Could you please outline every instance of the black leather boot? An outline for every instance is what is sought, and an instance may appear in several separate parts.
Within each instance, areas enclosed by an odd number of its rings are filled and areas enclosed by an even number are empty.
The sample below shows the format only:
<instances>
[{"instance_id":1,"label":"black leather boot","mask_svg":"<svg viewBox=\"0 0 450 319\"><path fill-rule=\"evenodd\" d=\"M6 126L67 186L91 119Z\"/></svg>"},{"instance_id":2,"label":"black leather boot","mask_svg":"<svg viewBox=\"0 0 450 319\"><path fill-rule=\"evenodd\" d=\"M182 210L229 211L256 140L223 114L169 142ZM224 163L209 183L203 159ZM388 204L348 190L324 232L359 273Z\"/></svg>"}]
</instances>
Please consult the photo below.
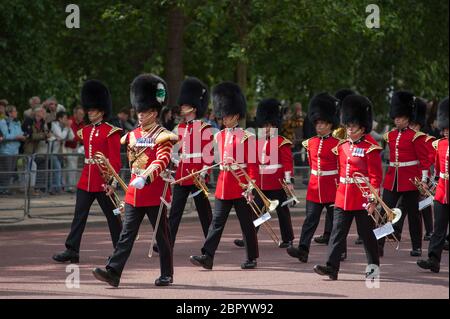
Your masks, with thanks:
<instances>
[{"instance_id":1,"label":"black leather boot","mask_svg":"<svg viewBox=\"0 0 450 319\"><path fill-rule=\"evenodd\" d=\"M319 244L323 244L328 245L329 239L330 239L329 235L326 235L324 234L320 236L314 238L314 241Z\"/></svg>"},{"instance_id":2,"label":"black leather boot","mask_svg":"<svg viewBox=\"0 0 450 319\"><path fill-rule=\"evenodd\" d=\"M322 276L327 276L332 280L337 280L338 276L338 271L329 266L319 265L315 265L314 268L313 268L316 273Z\"/></svg>"},{"instance_id":3,"label":"black leather boot","mask_svg":"<svg viewBox=\"0 0 450 319\"><path fill-rule=\"evenodd\" d=\"M283 241L279 243L278 247L281 248L287 248L291 246L292 246L293 242L291 241Z\"/></svg>"},{"instance_id":4,"label":"black leather boot","mask_svg":"<svg viewBox=\"0 0 450 319\"><path fill-rule=\"evenodd\" d=\"M422 254L422 250L419 248L417 248L410 251L410 256L415 257L420 257Z\"/></svg>"},{"instance_id":5,"label":"black leather boot","mask_svg":"<svg viewBox=\"0 0 450 319\"><path fill-rule=\"evenodd\" d=\"M161 276L155 280L155 285L158 286L168 286L173 283L173 277L171 276Z\"/></svg>"},{"instance_id":6,"label":"black leather boot","mask_svg":"<svg viewBox=\"0 0 450 319\"><path fill-rule=\"evenodd\" d=\"M57 254L53 255L52 259L57 262L65 263L66 262L75 263L79 263L79 254L74 251L70 250L65 250L64 252Z\"/></svg>"},{"instance_id":7,"label":"black leather boot","mask_svg":"<svg viewBox=\"0 0 450 319\"><path fill-rule=\"evenodd\" d=\"M440 265L439 261L435 258L431 257L426 260L419 260L418 259L417 264L420 268L430 270L435 273L439 273L440 269Z\"/></svg>"},{"instance_id":8,"label":"black leather boot","mask_svg":"<svg viewBox=\"0 0 450 319\"><path fill-rule=\"evenodd\" d=\"M299 247L297 248L292 246L287 248L287 252L291 257L298 258L300 262L305 263L307 262L308 258L308 251L301 247Z\"/></svg>"},{"instance_id":9,"label":"black leather boot","mask_svg":"<svg viewBox=\"0 0 450 319\"><path fill-rule=\"evenodd\" d=\"M245 247L245 245L244 240L240 239L235 239L234 242L234 244L238 247L243 248L241 247Z\"/></svg>"},{"instance_id":10,"label":"black leather boot","mask_svg":"<svg viewBox=\"0 0 450 319\"><path fill-rule=\"evenodd\" d=\"M110 269L106 270L104 270L100 268L96 268L92 271L94 276L97 280L105 282L114 287L118 287L120 282L120 276L116 274L111 270Z\"/></svg>"},{"instance_id":11,"label":"black leather boot","mask_svg":"<svg viewBox=\"0 0 450 319\"><path fill-rule=\"evenodd\" d=\"M209 270L213 268L213 258L207 255L202 255L200 256L190 256L190 259L191 263L197 266L200 266L204 268Z\"/></svg>"},{"instance_id":12,"label":"black leather boot","mask_svg":"<svg viewBox=\"0 0 450 319\"><path fill-rule=\"evenodd\" d=\"M252 269L256 268L257 264L257 261L253 259L254 260L247 260L243 263L241 265L241 269Z\"/></svg>"}]
</instances>

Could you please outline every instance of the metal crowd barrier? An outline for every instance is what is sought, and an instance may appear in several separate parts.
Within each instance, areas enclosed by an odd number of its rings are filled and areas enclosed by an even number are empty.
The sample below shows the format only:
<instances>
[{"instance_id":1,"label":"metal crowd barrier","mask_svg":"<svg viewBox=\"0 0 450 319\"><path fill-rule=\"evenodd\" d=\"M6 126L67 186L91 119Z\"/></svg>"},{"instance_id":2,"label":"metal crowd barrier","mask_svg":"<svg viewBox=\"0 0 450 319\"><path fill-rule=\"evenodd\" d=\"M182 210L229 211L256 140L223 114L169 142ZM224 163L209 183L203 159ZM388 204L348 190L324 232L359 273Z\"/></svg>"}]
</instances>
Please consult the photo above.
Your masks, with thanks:
<instances>
[{"instance_id":1,"label":"metal crowd barrier","mask_svg":"<svg viewBox=\"0 0 450 319\"><path fill-rule=\"evenodd\" d=\"M7 156L0 156L0 223L12 223L24 220L26 218L71 219L73 215L73 210L75 203L76 187L83 165L84 154L72 153L65 153L61 154L42 154ZM309 181L309 168L305 162L305 154L301 152L293 153L294 165L295 189L299 190L306 189ZM119 173L127 184L131 178L126 153L121 154L123 167ZM214 168L211 174L209 184L211 194L213 194L219 172L218 168ZM95 200L92 214L102 214ZM185 209L195 210L193 200L189 200ZM4 191L15 192L15 195L1 195ZM119 195L125 195L119 191ZM51 194L60 194L54 196Z\"/></svg>"}]
</instances>

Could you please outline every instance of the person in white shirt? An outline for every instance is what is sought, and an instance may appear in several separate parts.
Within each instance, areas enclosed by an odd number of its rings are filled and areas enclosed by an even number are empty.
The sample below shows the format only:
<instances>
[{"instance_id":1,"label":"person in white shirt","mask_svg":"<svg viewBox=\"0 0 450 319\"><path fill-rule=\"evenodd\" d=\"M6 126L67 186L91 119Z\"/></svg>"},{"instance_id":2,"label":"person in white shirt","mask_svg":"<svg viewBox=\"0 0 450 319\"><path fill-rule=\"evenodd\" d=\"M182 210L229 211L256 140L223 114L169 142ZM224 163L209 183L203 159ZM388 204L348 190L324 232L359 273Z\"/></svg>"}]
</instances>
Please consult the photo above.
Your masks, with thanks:
<instances>
[{"instance_id":1,"label":"person in white shirt","mask_svg":"<svg viewBox=\"0 0 450 319\"><path fill-rule=\"evenodd\" d=\"M70 141L74 139L74 134L71 128L71 120L69 120L66 112L62 111L56 114L56 120L52 122L51 127L51 131L53 136L48 139L49 145L49 149L51 168L50 166L52 178L50 179L52 182L50 189L50 194L55 193L60 193L62 189L61 160L57 154L61 154L63 150L63 146L66 141Z\"/></svg>"}]
</instances>

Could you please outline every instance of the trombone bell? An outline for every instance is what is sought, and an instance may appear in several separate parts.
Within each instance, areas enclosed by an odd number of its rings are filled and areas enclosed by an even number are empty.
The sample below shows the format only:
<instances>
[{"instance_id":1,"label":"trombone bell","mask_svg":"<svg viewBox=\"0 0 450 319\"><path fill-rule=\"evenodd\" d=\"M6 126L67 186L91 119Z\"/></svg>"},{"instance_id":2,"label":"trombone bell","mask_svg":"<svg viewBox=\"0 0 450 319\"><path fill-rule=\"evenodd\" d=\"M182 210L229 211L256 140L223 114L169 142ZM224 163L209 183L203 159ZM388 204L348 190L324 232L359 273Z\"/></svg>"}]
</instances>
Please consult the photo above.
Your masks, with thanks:
<instances>
[{"instance_id":1,"label":"trombone bell","mask_svg":"<svg viewBox=\"0 0 450 319\"><path fill-rule=\"evenodd\" d=\"M402 211L398 208L394 208L393 207L392 212L394 216L394 217L391 222L393 224L397 223L401 218L402 214Z\"/></svg>"},{"instance_id":2,"label":"trombone bell","mask_svg":"<svg viewBox=\"0 0 450 319\"><path fill-rule=\"evenodd\" d=\"M270 212L276 209L279 204L279 201L277 200L269 200L269 204L270 202L268 209L269 213Z\"/></svg>"}]
</instances>

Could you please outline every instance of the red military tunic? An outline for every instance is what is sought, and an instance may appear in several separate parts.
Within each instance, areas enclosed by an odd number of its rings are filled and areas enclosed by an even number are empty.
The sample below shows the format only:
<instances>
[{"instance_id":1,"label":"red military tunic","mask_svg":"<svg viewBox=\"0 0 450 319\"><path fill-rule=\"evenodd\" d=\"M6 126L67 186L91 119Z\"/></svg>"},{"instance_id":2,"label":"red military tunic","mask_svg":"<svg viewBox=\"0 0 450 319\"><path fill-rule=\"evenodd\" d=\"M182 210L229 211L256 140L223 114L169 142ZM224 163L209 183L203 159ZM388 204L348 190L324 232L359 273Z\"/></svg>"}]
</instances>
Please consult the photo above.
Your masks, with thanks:
<instances>
[{"instance_id":1,"label":"red military tunic","mask_svg":"<svg viewBox=\"0 0 450 319\"><path fill-rule=\"evenodd\" d=\"M252 180L257 181L258 177L257 164L256 140L254 135L239 127L223 129L215 135L215 140L218 146L220 161L223 161L229 157L233 158L238 163L242 166ZM236 166L221 165L215 192L216 199L227 200L238 199L242 197L243 189L230 170L231 168L236 173L240 175ZM247 185L248 183L242 175L240 178L240 183Z\"/></svg>"},{"instance_id":2,"label":"red military tunic","mask_svg":"<svg viewBox=\"0 0 450 319\"><path fill-rule=\"evenodd\" d=\"M291 141L281 136L277 135L269 138L262 138L258 139L259 179L257 183L261 190L280 190L282 187L280 180L290 179L294 174L293 170L292 143Z\"/></svg>"},{"instance_id":3,"label":"red military tunic","mask_svg":"<svg viewBox=\"0 0 450 319\"><path fill-rule=\"evenodd\" d=\"M138 176L148 177L150 182L141 189L137 189L129 185L125 198L125 202L135 207L140 207L159 206L161 202L160 198L163 194L165 183L160 175L166 168L170 162L171 152L173 145L177 140L176 136L159 125L155 124L150 128L143 130L140 126L123 137L122 144L128 144L128 150L130 159L143 149L143 153L132 161L131 168L131 176L130 183ZM170 187L168 187L165 198L168 203L171 197Z\"/></svg>"},{"instance_id":4,"label":"red military tunic","mask_svg":"<svg viewBox=\"0 0 450 319\"><path fill-rule=\"evenodd\" d=\"M105 122L99 122L101 123L87 125L85 126L77 132L78 137L83 141L85 154L84 165L77 187L88 192L100 192L104 191L105 180L101 175L98 167L92 159L96 152L102 152L106 157L116 172L119 173L121 168L120 147L120 133L121 129L113 126Z\"/></svg>"},{"instance_id":5,"label":"red military tunic","mask_svg":"<svg viewBox=\"0 0 450 319\"><path fill-rule=\"evenodd\" d=\"M214 162L213 149L213 140L214 136L210 125L200 120L195 120L188 123L179 124L177 128L177 133L180 146L179 153L180 159L177 165L176 175L175 179L177 180L189 175L193 171L198 171L206 166L210 166ZM192 178L180 182L180 185L185 186L194 184L193 179Z\"/></svg>"},{"instance_id":6,"label":"red military tunic","mask_svg":"<svg viewBox=\"0 0 450 319\"><path fill-rule=\"evenodd\" d=\"M338 156L331 151L338 145L340 140L330 134L323 137L317 136L310 138L302 143L307 151L309 164L311 171L310 178L307 191L306 200L318 203L335 203L336 189L339 180L338 169Z\"/></svg>"},{"instance_id":7,"label":"red military tunic","mask_svg":"<svg viewBox=\"0 0 450 319\"><path fill-rule=\"evenodd\" d=\"M385 177L383 187L393 192L396 179L397 181L397 187L396 191L400 192L417 190L416 186L410 181L416 177L422 180L422 177L428 177L428 173L432 162L430 160L425 141L426 137L425 133L415 131L410 128L406 128L402 130L394 129L384 135L384 139L389 144L390 158L389 167Z\"/></svg>"},{"instance_id":8,"label":"red military tunic","mask_svg":"<svg viewBox=\"0 0 450 319\"><path fill-rule=\"evenodd\" d=\"M439 179L435 194L434 199L442 204L449 204L449 169L448 165L449 161L449 142L447 138L443 138L438 140L434 141L433 146L436 150L435 168L436 176L439 176Z\"/></svg>"},{"instance_id":9,"label":"red military tunic","mask_svg":"<svg viewBox=\"0 0 450 319\"><path fill-rule=\"evenodd\" d=\"M364 210L364 204L367 204L367 199L363 197L361 192L353 178L353 173L358 172L367 178L372 186L378 191L381 185L383 173L382 170L381 152L382 148L377 144L371 143L363 136L360 140L353 142L348 140L340 142L332 151L338 156L339 166L339 184L336 195L335 206L347 211Z\"/></svg>"}]
</instances>

